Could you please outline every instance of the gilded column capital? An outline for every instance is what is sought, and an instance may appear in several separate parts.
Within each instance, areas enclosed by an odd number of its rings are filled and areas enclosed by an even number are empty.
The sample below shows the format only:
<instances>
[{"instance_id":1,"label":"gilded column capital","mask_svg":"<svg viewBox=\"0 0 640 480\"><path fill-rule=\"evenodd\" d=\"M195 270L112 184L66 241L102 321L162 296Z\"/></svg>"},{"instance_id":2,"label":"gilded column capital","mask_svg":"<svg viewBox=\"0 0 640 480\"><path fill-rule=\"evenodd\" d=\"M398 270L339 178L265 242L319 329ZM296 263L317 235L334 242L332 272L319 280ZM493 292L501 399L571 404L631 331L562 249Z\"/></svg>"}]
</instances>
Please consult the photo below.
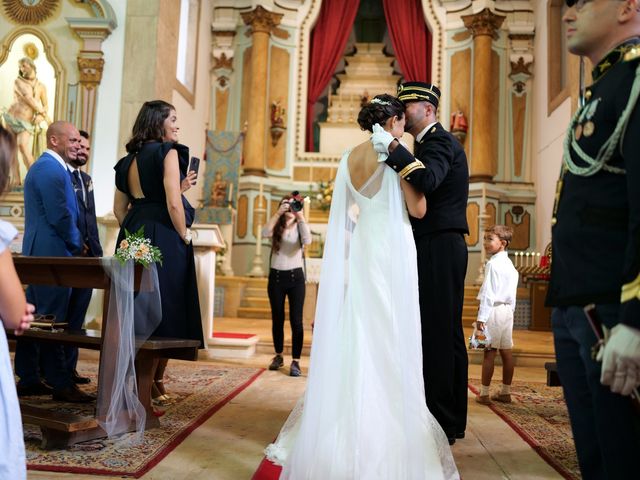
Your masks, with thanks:
<instances>
[{"instance_id":1,"label":"gilded column capital","mask_svg":"<svg viewBox=\"0 0 640 480\"><path fill-rule=\"evenodd\" d=\"M276 30L281 21L283 14L280 14L268 11L259 5L254 10L247 12L242 12L241 15L245 24L251 27L251 34L260 32L269 34L273 31Z\"/></svg>"},{"instance_id":2,"label":"gilded column capital","mask_svg":"<svg viewBox=\"0 0 640 480\"><path fill-rule=\"evenodd\" d=\"M94 87L100 84L104 66L104 59L100 57L91 57L79 56L77 60L80 76L80 83L84 84L88 87Z\"/></svg>"},{"instance_id":3,"label":"gilded column capital","mask_svg":"<svg viewBox=\"0 0 640 480\"><path fill-rule=\"evenodd\" d=\"M489 8L486 8L476 14L468 15L464 15L461 17L465 26L472 34L474 38L478 36L489 36L494 39L498 39L498 32L502 25L506 17L507 16L498 15L492 12Z\"/></svg>"}]
</instances>

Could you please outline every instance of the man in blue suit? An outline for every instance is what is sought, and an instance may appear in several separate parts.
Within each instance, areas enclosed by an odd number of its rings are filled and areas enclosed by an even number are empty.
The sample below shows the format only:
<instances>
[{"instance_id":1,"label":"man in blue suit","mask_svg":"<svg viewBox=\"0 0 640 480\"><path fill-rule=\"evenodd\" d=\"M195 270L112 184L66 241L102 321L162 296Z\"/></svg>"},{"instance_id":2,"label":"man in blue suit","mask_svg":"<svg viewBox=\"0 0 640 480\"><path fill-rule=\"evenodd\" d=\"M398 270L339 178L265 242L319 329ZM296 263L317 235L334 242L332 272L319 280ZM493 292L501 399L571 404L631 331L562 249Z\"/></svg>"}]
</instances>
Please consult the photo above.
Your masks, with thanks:
<instances>
[{"instance_id":1,"label":"man in blue suit","mask_svg":"<svg viewBox=\"0 0 640 480\"><path fill-rule=\"evenodd\" d=\"M80 170L88 161L90 149L89 135L86 131L80 130L79 146L76 159L68 159L67 164L75 193L77 198L78 214L78 226L83 242L82 255L90 257L101 257L103 253L99 240L92 180L88 174ZM82 328L91 297L93 289L89 288L74 288L71 293L67 316L70 330L78 330ZM89 378L80 376L77 371L78 348L73 346L65 346L65 352L67 367L75 384L86 384L90 382Z\"/></svg>"},{"instance_id":2,"label":"man in blue suit","mask_svg":"<svg viewBox=\"0 0 640 480\"><path fill-rule=\"evenodd\" d=\"M68 257L81 253L83 244L78 226L78 210L76 197L66 165L67 160L76 158L80 135L74 124L58 121L51 124L47 131L47 149L29 169L24 184L25 228L22 253L26 256L45 256ZM51 394L57 400L76 402L92 401L93 397L84 393L74 384L66 367L63 347L59 345L34 342L19 338L16 345L15 364L16 373L20 378L17 388L20 396ZM53 314L58 322L66 320L71 288L33 285L27 288L27 300L35 305L37 314ZM42 382L40 374L47 383Z\"/></svg>"}]
</instances>

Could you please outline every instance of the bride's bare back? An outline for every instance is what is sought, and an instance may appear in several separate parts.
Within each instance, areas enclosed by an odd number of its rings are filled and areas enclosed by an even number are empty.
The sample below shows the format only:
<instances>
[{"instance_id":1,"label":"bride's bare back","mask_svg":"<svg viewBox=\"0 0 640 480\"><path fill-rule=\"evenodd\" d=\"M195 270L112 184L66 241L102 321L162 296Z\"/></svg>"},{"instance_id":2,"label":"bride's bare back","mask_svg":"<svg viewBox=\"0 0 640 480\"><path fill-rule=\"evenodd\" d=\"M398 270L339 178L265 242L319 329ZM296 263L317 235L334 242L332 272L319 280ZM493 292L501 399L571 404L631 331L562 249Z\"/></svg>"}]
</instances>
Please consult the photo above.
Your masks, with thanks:
<instances>
[{"instance_id":1,"label":"bride's bare back","mask_svg":"<svg viewBox=\"0 0 640 480\"><path fill-rule=\"evenodd\" d=\"M355 190L360 191L376 171L380 165L378 161L378 154L373 148L371 142L367 141L353 148L347 160L347 164L351 183ZM411 216L417 218L423 218L426 213L427 207L426 200L423 193L417 191L405 180L401 179L400 183L403 191L408 211Z\"/></svg>"},{"instance_id":2,"label":"bride's bare back","mask_svg":"<svg viewBox=\"0 0 640 480\"><path fill-rule=\"evenodd\" d=\"M372 144L368 140L353 149L348 158L348 169L352 185L356 190L360 190L367 181L375 172L379 166L378 155L373 148Z\"/></svg>"}]
</instances>

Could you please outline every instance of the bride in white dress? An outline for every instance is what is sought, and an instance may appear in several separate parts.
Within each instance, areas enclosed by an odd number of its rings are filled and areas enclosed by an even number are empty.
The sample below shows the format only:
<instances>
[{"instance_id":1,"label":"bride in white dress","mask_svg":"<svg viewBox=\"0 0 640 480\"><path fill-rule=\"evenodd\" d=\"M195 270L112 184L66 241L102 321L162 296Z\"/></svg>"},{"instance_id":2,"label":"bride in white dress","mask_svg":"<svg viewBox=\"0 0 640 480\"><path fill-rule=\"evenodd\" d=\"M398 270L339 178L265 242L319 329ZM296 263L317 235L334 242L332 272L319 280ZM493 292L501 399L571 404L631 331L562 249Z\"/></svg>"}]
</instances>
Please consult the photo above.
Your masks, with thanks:
<instances>
[{"instance_id":1,"label":"bride in white dress","mask_svg":"<svg viewBox=\"0 0 640 480\"><path fill-rule=\"evenodd\" d=\"M459 477L445 434L426 406L423 376L416 251L407 210L414 216L423 217L426 211L426 200L384 163L386 156L379 156L368 141L343 154L335 181L323 258L306 394L289 417L275 443L265 450L268 459L284 467L280 479L302 480L375 479L395 480L410 479L455 479ZM371 131L381 125L396 137L402 136L404 125L404 106L394 96L378 95L359 113L358 122L362 128Z\"/></svg>"}]
</instances>

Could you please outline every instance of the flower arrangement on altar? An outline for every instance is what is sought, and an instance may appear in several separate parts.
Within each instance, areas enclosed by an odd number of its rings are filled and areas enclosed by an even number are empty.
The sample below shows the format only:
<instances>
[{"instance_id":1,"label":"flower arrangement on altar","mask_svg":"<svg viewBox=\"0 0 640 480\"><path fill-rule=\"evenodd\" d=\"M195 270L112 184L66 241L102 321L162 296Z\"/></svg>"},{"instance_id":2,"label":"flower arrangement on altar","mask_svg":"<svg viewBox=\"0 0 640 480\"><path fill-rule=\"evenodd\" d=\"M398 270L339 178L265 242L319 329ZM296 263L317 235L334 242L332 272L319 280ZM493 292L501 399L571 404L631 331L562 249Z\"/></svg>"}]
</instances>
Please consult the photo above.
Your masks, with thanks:
<instances>
[{"instance_id":1,"label":"flower arrangement on altar","mask_svg":"<svg viewBox=\"0 0 640 480\"><path fill-rule=\"evenodd\" d=\"M318 208L325 211L329 209L331 204L333 192L334 184L333 179L328 181L322 181L317 184L317 192L315 196L315 203Z\"/></svg>"},{"instance_id":2,"label":"flower arrangement on altar","mask_svg":"<svg viewBox=\"0 0 640 480\"><path fill-rule=\"evenodd\" d=\"M158 263L162 266L162 254L159 248L152 245L150 240L144 236L144 225L134 233L132 233L125 229L125 237L120 243L116 251L115 256L122 265L129 260L134 260L135 263L141 264L146 267L153 263Z\"/></svg>"}]
</instances>

